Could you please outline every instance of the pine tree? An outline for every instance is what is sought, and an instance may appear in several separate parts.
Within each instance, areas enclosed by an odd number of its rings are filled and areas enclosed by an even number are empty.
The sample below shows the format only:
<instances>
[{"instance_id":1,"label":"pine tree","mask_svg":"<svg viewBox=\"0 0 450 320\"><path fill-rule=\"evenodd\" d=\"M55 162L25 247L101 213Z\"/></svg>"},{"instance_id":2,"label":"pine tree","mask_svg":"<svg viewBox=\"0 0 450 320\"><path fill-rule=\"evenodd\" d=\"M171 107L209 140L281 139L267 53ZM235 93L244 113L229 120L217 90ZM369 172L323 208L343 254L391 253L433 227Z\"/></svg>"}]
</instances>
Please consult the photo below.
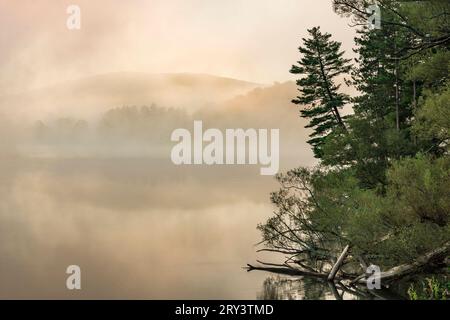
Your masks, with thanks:
<instances>
[{"instance_id":1,"label":"pine tree","mask_svg":"<svg viewBox=\"0 0 450 320\"><path fill-rule=\"evenodd\" d=\"M398 60L401 49L412 46L410 36L403 31L402 27L394 24L387 24L378 30L371 30L366 27L358 31L355 40L356 65L352 70L352 83L360 94L353 99L353 108L354 114L346 119L349 135L328 140L328 144L322 147L325 154L322 158L325 165L349 165L355 168L361 187L372 188L386 185L386 174L390 161L415 154L419 147L414 142L411 132L411 122L413 117L414 95L414 83L406 78L406 74L409 66L407 62ZM384 18L390 21L399 23L396 16L382 10ZM416 91L421 92L418 86Z\"/></svg>"},{"instance_id":2,"label":"pine tree","mask_svg":"<svg viewBox=\"0 0 450 320\"><path fill-rule=\"evenodd\" d=\"M318 26L309 30L310 39L303 39L303 46L299 47L302 57L298 64L292 66L291 73L296 74L303 75L303 77L297 81L301 95L291 102L304 106L301 112L301 116L310 120L310 123L305 127L314 129L314 130L308 143L312 145L314 153L317 158L321 158L323 154L322 147L327 136L336 128L346 129L345 124L340 113L340 109L348 102L349 96L339 92L340 84L336 84L336 78L349 72L351 68L350 60L343 58L344 52L340 51L341 43L331 40L331 34L326 33L322 34Z\"/></svg>"},{"instance_id":3,"label":"pine tree","mask_svg":"<svg viewBox=\"0 0 450 320\"><path fill-rule=\"evenodd\" d=\"M450 158L449 154L450 138L450 63L450 20L448 15L450 4L449 0L411 1L379 0L383 22L381 29L371 30L362 26L355 41L356 65L352 70L352 83L359 96L352 100L354 113L345 117L345 133L340 130L341 123L330 106L323 76L326 72L321 72L325 47L330 49L329 39L321 35L317 28L310 31L314 36L300 50L305 57L292 70L305 77L297 82L303 95L295 101L311 105L306 115L312 118L310 125L323 125L320 118L329 115L324 124L330 126L320 134L321 167L315 169L299 168L277 176L282 188L270 198L278 209L265 225L259 225L267 251L289 255L279 269L273 264L266 270L290 274L294 272L314 272L321 277L330 277L329 267L344 257L346 266L341 266L341 276L360 280L367 271L364 266L351 275L361 265L377 265L389 274L389 279L381 279L384 284L387 280L392 288L403 290L397 280L415 281L412 275L435 270L449 278L447 258L450 254ZM334 0L343 13L352 13L357 16L356 21L364 22L365 0Z\"/></svg>"}]
</instances>

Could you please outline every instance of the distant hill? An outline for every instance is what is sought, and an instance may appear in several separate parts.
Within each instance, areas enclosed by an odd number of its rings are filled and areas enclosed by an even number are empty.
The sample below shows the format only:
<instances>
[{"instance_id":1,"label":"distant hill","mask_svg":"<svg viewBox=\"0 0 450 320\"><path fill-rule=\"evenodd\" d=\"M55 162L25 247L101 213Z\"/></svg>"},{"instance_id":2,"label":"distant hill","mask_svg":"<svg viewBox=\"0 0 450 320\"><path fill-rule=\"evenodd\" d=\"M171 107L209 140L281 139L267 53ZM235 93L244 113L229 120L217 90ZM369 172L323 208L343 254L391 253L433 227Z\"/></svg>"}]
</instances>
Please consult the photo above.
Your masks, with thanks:
<instances>
[{"instance_id":1,"label":"distant hill","mask_svg":"<svg viewBox=\"0 0 450 320\"><path fill-rule=\"evenodd\" d=\"M30 150L30 144L39 149L32 154L40 154L43 146L45 154L58 154L149 155L160 154L167 155L171 146L170 135L173 130L181 127L191 129L194 120L202 120L205 127L222 129L231 128L280 129L280 150L281 168L288 168L299 164L310 165L315 163L309 146L306 142L309 138L310 131L304 128L308 121L299 116L299 108L290 101L299 93L293 81L263 85L232 79L200 74L167 74L115 73L86 78L20 94L0 97L0 109L5 116L10 116L24 127L24 132L32 132L33 141L25 139L29 135L25 134L23 145ZM10 125L10 128L18 128L22 126ZM175 110L166 109L174 106Z\"/></svg>"},{"instance_id":2,"label":"distant hill","mask_svg":"<svg viewBox=\"0 0 450 320\"><path fill-rule=\"evenodd\" d=\"M23 118L30 120L62 115L89 118L115 107L136 105L137 106L156 104L166 107L174 107L195 110L206 107L213 108L224 101L238 95L243 94L261 85L249 82L204 74L153 74L124 72L100 75L67 82L52 86L23 93L0 97L0 108L6 114L19 115Z\"/></svg>"},{"instance_id":3,"label":"distant hill","mask_svg":"<svg viewBox=\"0 0 450 320\"><path fill-rule=\"evenodd\" d=\"M306 141L310 139L309 135L312 130L304 128L309 122L305 119L300 117L299 106L292 103L292 101L299 93L296 84L292 81L281 83L276 83L270 86L255 88L244 94L235 97L223 103L219 112L212 112L210 116L220 119L222 126L232 128L238 126L245 128L276 128L280 130L280 134L282 167L287 168L298 165L300 163L307 165L312 165L316 163L312 155L311 149ZM216 122L211 119L210 123Z\"/></svg>"}]
</instances>

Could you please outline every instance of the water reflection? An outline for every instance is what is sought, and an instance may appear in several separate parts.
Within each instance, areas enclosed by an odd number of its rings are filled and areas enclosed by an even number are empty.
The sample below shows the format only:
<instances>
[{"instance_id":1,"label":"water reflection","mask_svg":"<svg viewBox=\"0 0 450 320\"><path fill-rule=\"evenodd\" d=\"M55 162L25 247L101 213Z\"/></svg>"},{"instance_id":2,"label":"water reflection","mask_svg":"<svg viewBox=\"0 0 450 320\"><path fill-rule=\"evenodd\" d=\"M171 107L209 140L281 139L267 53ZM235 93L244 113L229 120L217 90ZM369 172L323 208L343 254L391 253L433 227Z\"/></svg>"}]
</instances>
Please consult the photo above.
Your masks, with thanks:
<instances>
[{"instance_id":1,"label":"water reflection","mask_svg":"<svg viewBox=\"0 0 450 320\"><path fill-rule=\"evenodd\" d=\"M300 277L296 278L279 276L270 276L264 281L261 292L256 296L261 300L357 300L401 300L406 299L405 292L404 283L398 283L392 288L388 289L384 288L379 290L369 290L363 286L340 282L336 283L332 283L325 280L311 277Z\"/></svg>"},{"instance_id":2,"label":"water reflection","mask_svg":"<svg viewBox=\"0 0 450 320\"><path fill-rule=\"evenodd\" d=\"M263 300L307 300L328 299L332 299L332 294L327 288L325 283L316 279L308 278L301 278L295 279L276 276L272 276L264 280L262 292L258 295L258 299Z\"/></svg>"},{"instance_id":3,"label":"water reflection","mask_svg":"<svg viewBox=\"0 0 450 320\"><path fill-rule=\"evenodd\" d=\"M29 158L13 156L1 158L0 169L0 298L66 298L211 299L254 299L266 275L262 273L247 274L241 267L256 258L254 244L260 237L255 225L266 219L271 212L268 194L276 185L272 178L259 176L257 168L240 167L234 168L174 167L169 161L139 158L133 159L67 158ZM82 270L82 290L77 293L65 289L66 267L72 264L78 264Z\"/></svg>"},{"instance_id":4,"label":"water reflection","mask_svg":"<svg viewBox=\"0 0 450 320\"><path fill-rule=\"evenodd\" d=\"M242 266L257 259L272 260L272 256L256 256L254 244L261 238L256 226L271 215L272 208L268 200L269 193L278 187L273 178L258 175L258 168L242 167L175 167L164 159L133 158L30 158L18 156L2 156L0 165L0 298L82 298L195 299L370 299L386 297L385 293L378 293L379 297L338 284L334 289L326 282L312 278L290 278L270 276L263 272L244 272ZM65 290L66 266L77 263L82 269L82 290L78 292Z\"/></svg>"}]
</instances>

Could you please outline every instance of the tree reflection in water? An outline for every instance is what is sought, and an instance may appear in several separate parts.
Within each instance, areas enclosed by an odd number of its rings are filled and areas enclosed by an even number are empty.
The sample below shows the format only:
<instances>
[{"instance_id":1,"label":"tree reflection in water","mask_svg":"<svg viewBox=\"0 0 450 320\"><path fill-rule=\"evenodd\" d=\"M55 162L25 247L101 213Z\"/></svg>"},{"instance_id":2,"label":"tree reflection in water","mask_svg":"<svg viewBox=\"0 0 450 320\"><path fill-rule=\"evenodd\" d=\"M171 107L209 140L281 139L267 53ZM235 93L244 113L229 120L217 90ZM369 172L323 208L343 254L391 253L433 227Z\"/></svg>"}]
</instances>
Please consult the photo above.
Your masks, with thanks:
<instances>
[{"instance_id":1,"label":"tree reflection in water","mask_svg":"<svg viewBox=\"0 0 450 320\"><path fill-rule=\"evenodd\" d=\"M308 278L301 278L291 279L278 276L271 276L264 281L262 291L258 296L258 299L263 300L307 300L330 299L333 297L332 293L324 282L316 279Z\"/></svg>"},{"instance_id":2,"label":"tree reflection in water","mask_svg":"<svg viewBox=\"0 0 450 320\"><path fill-rule=\"evenodd\" d=\"M392 291L384 289L382 290L369 290L360 286L352 286L341 282L337 283L330 282L320 279L307 277L295 278L288 278L280 276L271 276L266 279L263 284L262 290L257 296L258 300L344 300L356 300L354 299L367 300L403 299L406 298Z\"/></svg>"}]
</instances>

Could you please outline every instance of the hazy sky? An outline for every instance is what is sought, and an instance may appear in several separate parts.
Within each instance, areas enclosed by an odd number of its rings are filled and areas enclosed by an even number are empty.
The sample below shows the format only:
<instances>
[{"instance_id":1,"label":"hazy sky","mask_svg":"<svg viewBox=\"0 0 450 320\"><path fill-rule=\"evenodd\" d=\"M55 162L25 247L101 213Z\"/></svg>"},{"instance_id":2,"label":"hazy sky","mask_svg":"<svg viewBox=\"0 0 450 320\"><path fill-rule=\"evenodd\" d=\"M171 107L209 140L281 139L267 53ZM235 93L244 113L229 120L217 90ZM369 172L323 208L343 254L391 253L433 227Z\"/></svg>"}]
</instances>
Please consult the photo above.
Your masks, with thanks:
<instances>
[{"instance_id":1,"label":"hazy sky","mask_svg":"<svg viewBox=\"0 0 450 320\"><path fill-rule=\"evenodd\" d=\"M354 30L348 26L348 20L340 17L333 12L330 0L120 0L0 0L0 94L101 73L124 71L134 71L158 73L173 72L207 73L263 83L293 79L287 70L299 57L297 49L301 39L306 33L306 29L318 25L325 31L333 33L335 39L343 42L346 50L351 51ZM66 28L67 8L72 3L81 7L81 30L70 31Z\"/></svg>"}]
</instances>

